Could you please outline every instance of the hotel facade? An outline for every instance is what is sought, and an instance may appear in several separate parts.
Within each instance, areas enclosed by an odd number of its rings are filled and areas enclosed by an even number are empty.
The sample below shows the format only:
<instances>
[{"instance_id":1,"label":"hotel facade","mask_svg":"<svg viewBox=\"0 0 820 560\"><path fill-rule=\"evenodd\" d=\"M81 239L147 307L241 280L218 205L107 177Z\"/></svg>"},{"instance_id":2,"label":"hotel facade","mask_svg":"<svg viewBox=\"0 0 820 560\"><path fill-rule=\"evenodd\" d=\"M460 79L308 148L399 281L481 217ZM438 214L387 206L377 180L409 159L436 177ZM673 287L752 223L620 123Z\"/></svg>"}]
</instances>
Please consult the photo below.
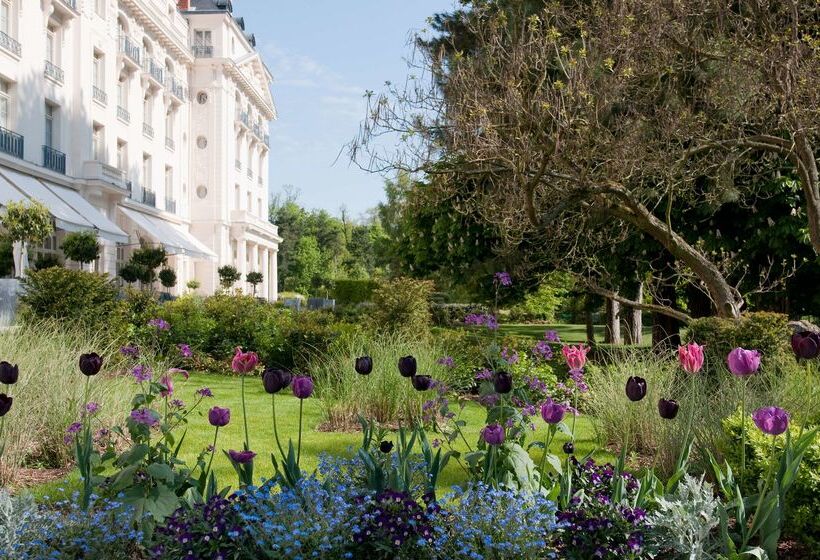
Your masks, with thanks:
<instances>
[{"instance_id":1,"label":"hotel facade","mask_svg":"<svg viewBox=\"0 0 820 560\"><path fill-rule=\"evenodd\" d=\"M277 294L277 253L280 240L276 226L268 221L269 122L277 117L270 91L272 77L255 48L255 37L245 30L244 20L234 14L230 0L0 0L0 206L12 201L38 200L46 205L54 217L56 234L40 247L29 248L29 259L40 253L58 253L66 232L88 230L97 232L102 250L95 269L113 275L140 244L162 245L169 255L168 263L179 279L172 293L183 293L188 280L198 280L201 293L211 293L219 286L217 268L232 264L243 274L239 286L250 291L244 279L249 272L262 272L264 279L256 294L275 301Z\"/></svg>"}]
</instances>

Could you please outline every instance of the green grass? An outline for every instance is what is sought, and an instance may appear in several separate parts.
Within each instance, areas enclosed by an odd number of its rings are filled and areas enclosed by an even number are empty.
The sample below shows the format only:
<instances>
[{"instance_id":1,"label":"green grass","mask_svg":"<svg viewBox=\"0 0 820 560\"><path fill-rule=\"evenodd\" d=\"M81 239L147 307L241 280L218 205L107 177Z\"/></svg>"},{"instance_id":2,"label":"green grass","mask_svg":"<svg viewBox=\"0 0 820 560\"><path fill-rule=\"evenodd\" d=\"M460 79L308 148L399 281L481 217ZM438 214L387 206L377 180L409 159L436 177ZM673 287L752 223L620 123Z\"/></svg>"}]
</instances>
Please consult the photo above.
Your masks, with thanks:
<instances>
[{"instance_id":1,"label":"green grass","mask_svg":"<svg viewBox=\"0 0 820 560\"><path fill-rule=\"evenodd\" d=\"M524 336L538 339L542 338L547 330L554 330L558 332L561 341L569 343L578 343L586 341L586 326L582 324L507 324L505 323L500 325L499 329L500 333L518 336ZM651 344L651 337L652 331L651 326L643 328L642 344L647 345ZM594 329L596 340L600 342L604 340L604 325L595 325Z\"/></svg>"},{"instance_id":2,"label":"green grass","mask_svg":"<svg viewBox=\"0 0 820 560\"><path fill-rule=\"evenodd\" d=\"M214 429L207 423L207 408L216 405L231 408L231 423L220 430L217 449L241 449L244 435L241 407L239 378L206 374L193 374L187 383L178 383L176 396L192 403L197 389L205 385L212 389L215 398L205 400L200 410L192 415L182 450L182 459L192 463L200 450L213 442ZM347 456L361 444L361 433L344 433L320 432L315 429L321 420L321 403L316 399L304 400L304 421L302 447L302 469L310 473L317 467L319 454ZM251 449L257 452L255 476L270 477L272 473L270 454L275 448L270 410L270 396L265 393L258 378L247 378L246 383L246 402ZM296 442L298 431L299 400L286 391L276 397L278 428L284 446L289 437ZM467 423L464 434L472 446L478 438L479 431L484 425L484 409L474 403L469 403L462 414ZM594 427L589 419L579 416L577 424L576 453L582 455L597 447ZM225 455L218 452L213 466L221 485L236 485L236 476ZM452 460L440 479L440 487L446 488L466 481L465 472ZM547 432L539 418L536 422L537 430L532 436L542 440ZM562 455L561 448L567 437L558 436L552 446L553 452ZM540 450L532 449L533 460L540 461ZM601 459L612 460L609 455L600 455ZM463 444L456 449L466 451Z\"/></svg>"}]
</instances>

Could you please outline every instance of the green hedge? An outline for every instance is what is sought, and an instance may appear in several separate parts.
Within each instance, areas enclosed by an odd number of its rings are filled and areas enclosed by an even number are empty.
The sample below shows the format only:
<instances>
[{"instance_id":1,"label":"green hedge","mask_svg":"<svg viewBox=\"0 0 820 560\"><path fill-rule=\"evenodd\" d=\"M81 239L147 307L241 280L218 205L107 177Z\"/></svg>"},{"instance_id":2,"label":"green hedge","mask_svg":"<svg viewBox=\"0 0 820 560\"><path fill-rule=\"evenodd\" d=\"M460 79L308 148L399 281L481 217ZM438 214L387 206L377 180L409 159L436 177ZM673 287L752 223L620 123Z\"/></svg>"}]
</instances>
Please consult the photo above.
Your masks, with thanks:
<instances>
[{"instance_id":1,"label":"green hedge","mask_svg":"<svg viewBox=\"0 0 820 560\"><path fill-rule=\"evenodd\" d=\"M714 317L695 319L689 324L688 339L704 345L708 365L725 364L726 356L735 347L760 350L764 364L772 365L791 354L789 342L791 331L788 326L788 317L782 314L769 312L751 312L744 314L739 320Z\"/></svg>"},{"instance_id":2,"label":"green hedge","mask_svg":"<svg viewBox=\"0 0 820 560\"><path fill-rule=\"evenodd\" d=\"M378 286L378 281L363 279L340 279L333 281L332 296L336 301L337 304L343 305L356 304L364 302L371 301L374 292Z\"/></svg>"},{"instance_id":3,"label":"green hedge","mask_svg":"<svg viewBox=\"0 0 820 560\"><path fill-rule=\"evenodd\" d=\"M443 327L463 325L465 316L472 313L481 314L488 313L489 309L486 305L469 303L431 303L430 308L433 324L437 326Z\"/></svg>"},{"instance_id":4,"label":"green hedge","mask_svg":"<svg viewBox=\"0 0 820 560\"><path fill-rule=\"evenodd\" d=\"M433 282L402 277L390 280L382 283L374 294L374 322L377 327L384 332L404 332L418 336L428 334L431 322L429 303L433 288Z\"/></svg>"}]
</instances>

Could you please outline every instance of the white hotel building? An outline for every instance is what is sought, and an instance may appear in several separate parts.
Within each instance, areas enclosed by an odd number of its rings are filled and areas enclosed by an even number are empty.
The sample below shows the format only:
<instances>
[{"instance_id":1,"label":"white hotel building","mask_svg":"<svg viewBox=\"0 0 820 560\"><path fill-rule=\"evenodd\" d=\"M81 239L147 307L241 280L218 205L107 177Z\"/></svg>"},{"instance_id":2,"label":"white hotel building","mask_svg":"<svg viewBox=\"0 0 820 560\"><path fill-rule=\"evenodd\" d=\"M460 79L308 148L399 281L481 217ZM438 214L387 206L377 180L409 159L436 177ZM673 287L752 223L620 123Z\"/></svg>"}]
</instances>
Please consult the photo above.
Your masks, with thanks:
<instances>
[{"instance_id":1,"label":"white hotel building","mask_svg":"<svg viewBox=\"0 0 820 560\"><path fill-rule=\"evenodd\" d=\"M66 231L96 230L103 248L96 270L113 274L140 243L163 244L169 255L169 266L178 273L177 293L184 291L186 282L194 278L201 283L200 292L211 293L218 286L217 267L231 263L245 276L249 272L262 272L265 280L256 294L276 299L278 230L268 219L269 122L277 116L270 92L272 77L255 48L255 37L246 31L243 19L233 15L230 0L0 0L0 205L15 200L37 199L47 205L55 220L56 236L29 252L57 252Z\"/></svg>"}]
</instances>

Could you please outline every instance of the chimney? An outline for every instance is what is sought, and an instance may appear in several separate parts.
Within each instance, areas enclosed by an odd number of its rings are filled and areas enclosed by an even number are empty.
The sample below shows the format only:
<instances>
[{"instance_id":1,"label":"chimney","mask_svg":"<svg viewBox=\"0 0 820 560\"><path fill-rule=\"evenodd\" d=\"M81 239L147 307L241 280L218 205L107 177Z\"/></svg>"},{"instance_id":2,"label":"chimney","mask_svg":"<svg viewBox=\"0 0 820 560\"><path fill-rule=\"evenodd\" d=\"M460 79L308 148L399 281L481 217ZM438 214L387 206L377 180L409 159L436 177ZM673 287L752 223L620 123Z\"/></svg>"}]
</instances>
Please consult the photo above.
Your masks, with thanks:
<instances>
[{"instance_id":1,"label":"chimney","mask_svg":"<svg viewBox=\"0 0 820 560\"><path fill-rule=\"evenodd\" d=\"M178 0L177 2L179 11L180 10L185 11L190 9L190 0Z\"/></svg>"}]
</instances>

